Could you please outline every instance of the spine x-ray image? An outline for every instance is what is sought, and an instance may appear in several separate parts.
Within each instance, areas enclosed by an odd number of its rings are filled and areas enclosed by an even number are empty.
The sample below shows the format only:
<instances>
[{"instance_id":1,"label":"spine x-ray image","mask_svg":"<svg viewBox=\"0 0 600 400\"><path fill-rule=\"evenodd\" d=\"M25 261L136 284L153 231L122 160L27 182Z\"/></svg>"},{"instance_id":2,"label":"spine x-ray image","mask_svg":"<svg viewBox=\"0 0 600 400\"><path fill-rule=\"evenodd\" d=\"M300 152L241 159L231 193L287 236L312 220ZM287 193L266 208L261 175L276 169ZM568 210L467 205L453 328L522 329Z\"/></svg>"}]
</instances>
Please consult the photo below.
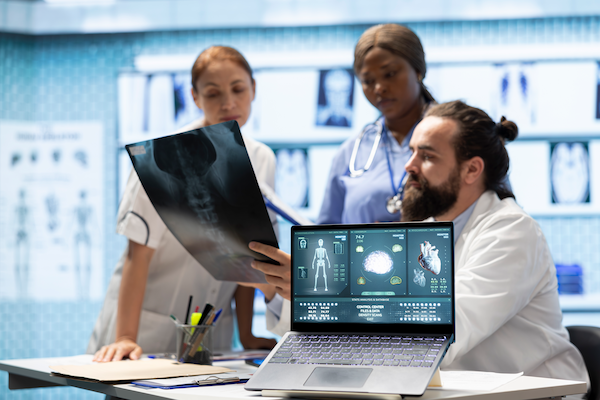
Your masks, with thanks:
<instances>
[{"instance_id":1,"label":"spine x-ray image","mask_svg":"<svg viewBox=\"0 0 600 400\"><path fill-rule=\"evenodd\" d=\"M321 70L320 72L316 126L327 126L352 127L354 76L351 69L335 69L331 70Z\"/></svg>"},{"instance_id":2,"label":"spine x-ray image","mask_svg":"<svg viewBox=\"0 0 600 400\"><path fill-rule=\"evenodd\" d=\"M586 143L577 142L571 143L551 143L551 158L550 162L551 168L551 177L552 203L559 204L577 204L590 202L589 159L588 147Z\"/></svg>"}]
</instances>

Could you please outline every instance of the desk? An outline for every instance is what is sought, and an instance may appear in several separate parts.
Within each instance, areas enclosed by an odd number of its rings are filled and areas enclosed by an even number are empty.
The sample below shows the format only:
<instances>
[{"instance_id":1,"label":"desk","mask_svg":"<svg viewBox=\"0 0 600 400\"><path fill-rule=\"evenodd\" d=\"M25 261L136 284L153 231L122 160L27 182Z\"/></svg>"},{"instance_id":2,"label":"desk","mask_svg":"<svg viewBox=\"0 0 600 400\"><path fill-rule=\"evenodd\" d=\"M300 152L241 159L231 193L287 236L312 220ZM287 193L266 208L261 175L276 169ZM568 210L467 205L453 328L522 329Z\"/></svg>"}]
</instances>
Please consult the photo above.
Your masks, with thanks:
<instances>
[{"instance_id":1,"label":"desk","mask_svg":"<svg viewBox=\"0 0 600 400\"><path fill-rule=\"evenodd\" d=\"M102 383L81 381L62 377L51 376L48 366L54 364L59 360L64 362L65 358L48 358L44 359L29 359L0 361L0 369L9 372L9 389L23 389L56 386L70 386L93 391L130 400L156 400L163 399L186 400L217 400L250 399L278 399L259 396L259 392L253 392L245 391L242 384L168 390L160 389L148 389L140 388L130 384L110 385ZM434 400L438 399L467 400L502 400L506 399L517 400L545 399L553 397L561 397L586 392L586 383L545 378L522 376L491 392L429 390L422 396L413 399ZM238 361L218 363L241 372L247 372L257 369ZM73 358L73 363L85 361L87 357L91 360L91 356L77 356Z\"/></svg>"}]
</instances>

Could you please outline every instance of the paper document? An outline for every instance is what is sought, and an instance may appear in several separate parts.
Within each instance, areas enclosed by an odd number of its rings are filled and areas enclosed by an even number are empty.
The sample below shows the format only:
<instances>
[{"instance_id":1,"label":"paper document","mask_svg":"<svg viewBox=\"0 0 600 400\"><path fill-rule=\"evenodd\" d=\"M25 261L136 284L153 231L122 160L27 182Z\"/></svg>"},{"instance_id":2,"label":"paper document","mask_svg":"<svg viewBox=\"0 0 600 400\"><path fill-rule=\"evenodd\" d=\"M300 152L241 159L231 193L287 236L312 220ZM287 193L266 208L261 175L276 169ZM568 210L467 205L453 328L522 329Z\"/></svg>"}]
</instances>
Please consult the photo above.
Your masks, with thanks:
<instances>
[{"instance_id":1,"label":"paper document","mask_svg":"<svg viewBox=\"0 0 600 400\"><path fill-rule=\"evenodd\" d=\"M472 371L441 371L442 387L430 387L427 389L432 389L472 391L491 391L523 375L523 372L513 374Z\"/></svg>"},{"instance_id":2,"label":"paper document","mask_svg":"<svg viewBox=\"0 0 600 400\"><path fill-rule=\"evenodd\" d=\"M227 368L211 366L211 365L182 364L172 360L160 359L144 359L140 360L128 360L104 363L96 363L89 365L51 365L50 368L53 372L68 376L106 382L128 381L149 379L166 378L201 375L209 375L229 372L233 371Z\"/></svg>"}]
</instances>

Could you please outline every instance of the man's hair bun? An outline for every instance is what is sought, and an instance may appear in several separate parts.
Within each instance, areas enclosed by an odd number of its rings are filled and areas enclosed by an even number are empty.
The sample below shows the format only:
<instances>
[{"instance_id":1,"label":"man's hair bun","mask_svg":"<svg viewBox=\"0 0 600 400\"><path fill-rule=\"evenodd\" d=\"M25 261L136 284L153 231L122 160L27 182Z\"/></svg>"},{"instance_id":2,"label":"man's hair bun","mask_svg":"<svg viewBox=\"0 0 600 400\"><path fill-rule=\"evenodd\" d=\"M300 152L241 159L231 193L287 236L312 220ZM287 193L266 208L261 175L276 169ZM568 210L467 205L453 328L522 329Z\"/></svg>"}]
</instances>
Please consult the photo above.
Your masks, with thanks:
<instances>
[{"instance_id":1,"label":"man's hair bun","mask_svg":"<svg viewBox=\"0 0 600 400\"><path fill-rule=\"evenodd\" d=\"M516 124L502 116L500 122L496 124L496 129L495 127L496 134L503 138L506 141L512 141L516 139L518 135L518 128Z\"/></svg>"}]
</instances>

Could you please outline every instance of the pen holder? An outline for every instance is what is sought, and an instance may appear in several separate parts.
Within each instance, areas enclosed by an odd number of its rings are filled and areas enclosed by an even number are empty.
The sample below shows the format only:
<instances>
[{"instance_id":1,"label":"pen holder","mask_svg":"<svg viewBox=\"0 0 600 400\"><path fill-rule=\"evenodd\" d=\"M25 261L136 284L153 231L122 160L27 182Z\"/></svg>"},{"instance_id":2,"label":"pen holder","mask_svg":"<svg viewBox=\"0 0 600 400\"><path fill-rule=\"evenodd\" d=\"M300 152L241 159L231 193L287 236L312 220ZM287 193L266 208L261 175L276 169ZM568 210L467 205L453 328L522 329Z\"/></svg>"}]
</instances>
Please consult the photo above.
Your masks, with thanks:
<instances>
[{"instance_id":1,"label":"pen holder","mask_svg":"<svg viewBox=\"0 0 600 400\"><path fill-rule=\"evenodd\" d=\"M177 359L179 362L200 364L205 365L212 365L213 358L212 339L212 325L194 325L176 324L177 334L176 351L177 349Z\"/></svg>"}]
</instances>

